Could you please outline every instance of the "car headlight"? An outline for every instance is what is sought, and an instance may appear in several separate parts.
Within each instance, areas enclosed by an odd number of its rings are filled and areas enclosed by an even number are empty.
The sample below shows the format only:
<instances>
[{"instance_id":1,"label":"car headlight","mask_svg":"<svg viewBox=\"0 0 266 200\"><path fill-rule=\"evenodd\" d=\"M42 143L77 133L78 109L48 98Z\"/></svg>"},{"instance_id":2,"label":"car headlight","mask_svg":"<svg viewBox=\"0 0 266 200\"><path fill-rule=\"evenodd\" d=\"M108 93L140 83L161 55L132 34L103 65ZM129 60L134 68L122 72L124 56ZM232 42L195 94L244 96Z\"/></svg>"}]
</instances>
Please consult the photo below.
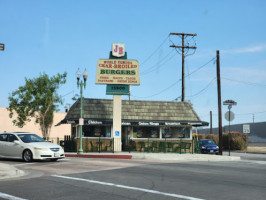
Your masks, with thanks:
<instances>
[{"instance_id":1,"label":"car headlight","mask_svg":"<svg viewBox=\"0 0 266 200\"><path fill-rule=\"evenodd\" d=\"M206 147L204 146L200 147L203 149L206 149Z\"/></svg>"},{"instance_id":2,"label":"car headlight","mask_svg":"<svg viewBox=\"0 0 266 200\"><path fill-rule=\"evenodd\" d=\"M216 146L217 149L220 149L218 148L220 147Z\"/></svg>"}]
</instances>

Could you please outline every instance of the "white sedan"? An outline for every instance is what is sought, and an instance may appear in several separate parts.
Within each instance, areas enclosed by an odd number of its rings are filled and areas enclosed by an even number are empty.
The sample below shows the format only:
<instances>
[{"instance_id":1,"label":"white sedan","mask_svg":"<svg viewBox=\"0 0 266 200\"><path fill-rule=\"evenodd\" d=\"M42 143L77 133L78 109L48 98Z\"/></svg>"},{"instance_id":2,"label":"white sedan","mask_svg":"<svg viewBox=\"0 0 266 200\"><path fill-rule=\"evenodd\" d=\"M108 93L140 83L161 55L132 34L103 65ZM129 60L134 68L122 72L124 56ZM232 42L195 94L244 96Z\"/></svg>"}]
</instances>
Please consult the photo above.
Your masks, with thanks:
<instances>
[{"instance_id":1,"label":"white sedan","mask_svg":"<svg viewBox=\"0 0 266 200\"><path fill-rule=\"evenodd\" d=\"M20 132L6 132L0 134L0 157L11 158L15 158L22 159L27 162L29 162L33 160L48 160L57 161L55 160L61 159L65 157L64 152L64 151L61 146L48 142L47 142L42 138L37 135L32 133Z\"/></svg>"}]
</instances>

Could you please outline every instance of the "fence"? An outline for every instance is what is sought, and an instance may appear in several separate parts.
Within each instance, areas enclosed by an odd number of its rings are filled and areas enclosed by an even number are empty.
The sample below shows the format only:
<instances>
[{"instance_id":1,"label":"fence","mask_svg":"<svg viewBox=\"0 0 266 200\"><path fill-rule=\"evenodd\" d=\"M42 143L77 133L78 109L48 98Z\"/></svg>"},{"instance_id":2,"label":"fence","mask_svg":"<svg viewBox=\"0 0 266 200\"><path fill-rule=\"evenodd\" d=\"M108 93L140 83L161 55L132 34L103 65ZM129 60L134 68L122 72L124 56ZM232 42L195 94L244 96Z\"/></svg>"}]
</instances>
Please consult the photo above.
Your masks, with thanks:
<instances>
[{"instance_id":1,"label":"fence","mask_svg":"<svg viewBox=\"0 0 266 200\"><path fill-rule=\"evenodd\" d=\"M65 134L64 139L63 141L60 141L60 146L64 147L64 151L67 152L77 152L77 149L76 140L72 138L68 135L66 135Z\"/></svg>"},{"instance_id":2,"label":"fence","mask_svg":"<svg viewBox=\"0 0 266 200\"><path fill-rule=\"evenodd\" d=\"M143 152L156 153L160 152L165 153L199 153L199 146L196 140L169 140L165 138L164 140L153 140L148 138L144 140L137 140L129 139L123 150L127 152ZM82 146L83 152L99 152L97 153L106 152L114 152L114 138L107 138L109 139L98 137L100 138L82 138ZM65 136L65 139L59 144L64 147L65 152L76 152L79 148L79 139L71 139L70 136Z\"/></svg>"},{"instance_id":3,"label":"fence","mask_svg":"<svg viewBox=\"0 0 266 200\"><path fill-rule=\"evenodd\" d=\"M82 144L83 152L100 152L98 153L105 152L114 152L114 139L112 138L108 139L99 137L100 138L83 138L82 140ZM77 142L77 149L79 149L79 142Z\"/></svg>"},{"instance_id":4,"label":"fence","mask_svg":"<svg viewBox=\"0 0 266 200\"><path fill-rule=\"evenodd\" d=\"M153 140L148 138L148 139L143 140L139 140L129 139L125 149L126 151L130 152L135 151L142 152L159 153L157 152L170 153L197 153L199 152L198 148L198 144L193 140L167 140L166 138L163 140Z\"/></svg>"}]
</instances>

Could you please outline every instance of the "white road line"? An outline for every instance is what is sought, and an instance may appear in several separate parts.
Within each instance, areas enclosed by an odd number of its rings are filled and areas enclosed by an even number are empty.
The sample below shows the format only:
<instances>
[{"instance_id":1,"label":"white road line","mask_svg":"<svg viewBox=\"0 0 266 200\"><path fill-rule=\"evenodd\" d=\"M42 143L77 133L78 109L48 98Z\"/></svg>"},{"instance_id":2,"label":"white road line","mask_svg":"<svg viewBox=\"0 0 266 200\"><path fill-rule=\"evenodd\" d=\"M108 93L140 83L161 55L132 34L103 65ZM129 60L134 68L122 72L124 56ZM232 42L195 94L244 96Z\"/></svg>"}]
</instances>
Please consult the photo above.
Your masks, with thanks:
<instances>
[{"instance_id":1,"label":"white road line","mask_svg":"<svg viewBox=\"0 0 266 200\"><path fill-rule=\"evenodd\" d=\"M2 193L0 191L0 198L11 200L28 200L26 199L25 199L13 196L8 194Z\"/></svg>"},{"instance_id":2,"label":"white road line","mask_svg":"<svg viewBox=\"0 0 266 200\"><path fill-rule=\"evenodd\" d=\"M128 186L115 184L113 183L104 182L92 180L79 178L65 176L57 175L53 175L53 177L55 177L67 179L86 182L97 184L105 185L110 186L127 189L132 190L140 191L150 193L167 196L184 199L189 200L204 200L202 199L196 198L182 195L170 193L160 192L161 191L152 190L141 188Z\"/></svg>"},{"instance_id":3,"label":"white road line","mask_svg":"<svg viewBox=\"0 0 266 200\"><path fill-rule=\"evenodd\" d=\"M21 164L16 164L12 166L18 166L27 165L31 165L36 163L23 163Z\"/></svg>"}]
</instances>

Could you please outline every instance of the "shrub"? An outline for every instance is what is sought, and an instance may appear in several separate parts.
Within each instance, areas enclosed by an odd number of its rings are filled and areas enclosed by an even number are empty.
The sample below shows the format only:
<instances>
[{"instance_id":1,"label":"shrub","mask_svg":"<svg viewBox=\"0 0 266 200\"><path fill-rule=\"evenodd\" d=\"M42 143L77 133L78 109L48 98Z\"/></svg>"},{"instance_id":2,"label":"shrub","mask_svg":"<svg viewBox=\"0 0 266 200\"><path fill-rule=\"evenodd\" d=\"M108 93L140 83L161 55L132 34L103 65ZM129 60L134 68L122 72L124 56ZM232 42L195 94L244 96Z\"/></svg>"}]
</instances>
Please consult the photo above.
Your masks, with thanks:
<instances>
[{"instance_id":1,"label":"shrub","mask_svg":"<svg viewBox=\"0 0 266 200\"><path fill-rule=\"evenodd\" d=\"M246 145L246 144L242 137L240 136L235 136L237 137L233 137L231 141L232 141L231 144L231 149L234 150L244 150Z\"/></svg>"},{"instance_id":2,"label":"shrub","mask_svg":"<svg viewBox=\"0 0 266 200\"><path fill-rule=\"evenodd\" d=\"M212 134L208 134L207 136L206 134L206 139L210 139L214 140L217 145L219 141L218 136L219 135Z\"/></svg>"},{"instance_id":3,"label":"shrub","mask_svg":"<svg viewBox=\"0 0 266 200\"><path fill-rule=\"evenodd\" d=\"M246 149L246 143L248 139L248 135L247 134L243 134L238 132L231 131L230 134L230 150L242 150ZM210 139L214 140L217 145L219 144L219 135L217 134L198 134L198 139ZM222 139L223 147L224 150L228 150L228 140L229 134L227 133L223 133Z\"/></svg>"},{"instance_id":4,"label":"shrub","mask_svg":"<svg viewBox=\"0 0 266 200\"><path fill-rule=\"evenodd\" d=\"M205 139L206 135L207 134L198 134L197 137L198 135L198 139ZM196 138L196 134L194 132L193 134L193 138Z\"/></svg>"},{"instance_id":5,"label":"shrub","mask_svg":"<svg viewBox=\"0 0 266 200\"><path fill-rule=\"evenodd\" d=\"M238 132L230 132L230 136L229 133L224 133L223 136L223 148L228 150L229 149L228 146L229 140L228 142L228 137L230 137L230 150L244 150L246 147L246 142L248 138L249 137L245 134L242 134Z\"/></svg>"}]
</instances>

